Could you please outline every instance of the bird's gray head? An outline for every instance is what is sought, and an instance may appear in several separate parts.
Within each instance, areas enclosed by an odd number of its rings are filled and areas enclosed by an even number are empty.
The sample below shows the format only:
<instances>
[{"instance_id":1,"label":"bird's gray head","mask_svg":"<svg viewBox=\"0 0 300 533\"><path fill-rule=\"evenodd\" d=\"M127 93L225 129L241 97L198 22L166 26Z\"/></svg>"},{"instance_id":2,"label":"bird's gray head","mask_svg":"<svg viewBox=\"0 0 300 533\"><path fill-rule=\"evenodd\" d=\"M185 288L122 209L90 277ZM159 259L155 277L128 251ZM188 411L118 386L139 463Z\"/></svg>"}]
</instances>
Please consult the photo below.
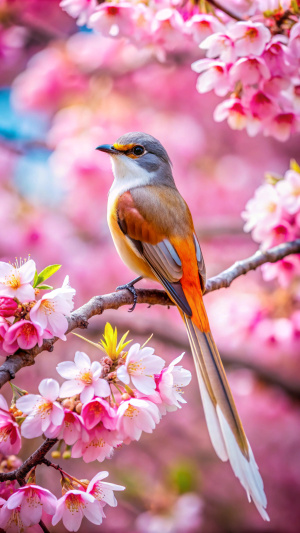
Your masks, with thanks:
<instances>
[{"instance_id":1,"label":"bird's gray head","mask_svg":"<svg viewBox=\"0 0 300 533\"><path fill-rule=\"evenodd\" d=\"M156 183L174 185L171 167L171 161L165 149L160 142L151 135L141 132L131 132L123 135L112 145L101 145L96 149L107 153L111 156L114 176L117 181L130 179L133 183L136 179L136 185L151 183Z\"/></svg>"}]
</instances>

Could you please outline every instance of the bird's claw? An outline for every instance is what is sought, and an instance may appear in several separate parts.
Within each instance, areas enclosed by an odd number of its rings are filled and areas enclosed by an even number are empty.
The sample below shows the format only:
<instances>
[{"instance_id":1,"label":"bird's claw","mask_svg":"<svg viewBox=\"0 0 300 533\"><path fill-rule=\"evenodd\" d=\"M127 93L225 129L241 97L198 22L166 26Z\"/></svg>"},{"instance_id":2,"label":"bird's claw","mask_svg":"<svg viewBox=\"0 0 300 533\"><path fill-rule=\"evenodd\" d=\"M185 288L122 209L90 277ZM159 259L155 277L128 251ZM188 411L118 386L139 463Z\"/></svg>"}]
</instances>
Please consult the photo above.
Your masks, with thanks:
<instances>
[{"instance_id":1,"label":"bird's claw","mask_svg":"<svg viewBox=\"0 0 300 533\"><path fill-rule=\"evenodd\" d=\"M134 281L117 287L116 289L117 291L121 290L126 289L133 295L133 303L132 307L127 311L129 312L133 312L136 306L137 302L137 298L138 296L136 290L133 283L137 281L135 279Z\"/></svg>"}]
</instances>

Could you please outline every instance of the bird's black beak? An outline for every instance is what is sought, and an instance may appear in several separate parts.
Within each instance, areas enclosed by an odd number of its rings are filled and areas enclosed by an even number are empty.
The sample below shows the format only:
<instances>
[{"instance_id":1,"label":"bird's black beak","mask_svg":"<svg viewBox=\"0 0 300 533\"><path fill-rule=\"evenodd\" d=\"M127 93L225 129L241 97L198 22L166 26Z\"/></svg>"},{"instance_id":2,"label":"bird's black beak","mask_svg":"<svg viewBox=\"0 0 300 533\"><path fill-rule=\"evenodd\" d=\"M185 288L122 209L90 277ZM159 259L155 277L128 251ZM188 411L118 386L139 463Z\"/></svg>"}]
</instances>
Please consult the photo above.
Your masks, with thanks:
<instances>
[{"instance_id":1,"label":"bird's black beak","mask_svg":"<svg viewBox=\"0 0 300 533\"><path fill-rule=\"evenodd\" d=\"M108 153L109 154L116 154L119 152L113 146L108 144L104 144L97 147L96 150L97 150Z\"/></svg>"}]
</instances>

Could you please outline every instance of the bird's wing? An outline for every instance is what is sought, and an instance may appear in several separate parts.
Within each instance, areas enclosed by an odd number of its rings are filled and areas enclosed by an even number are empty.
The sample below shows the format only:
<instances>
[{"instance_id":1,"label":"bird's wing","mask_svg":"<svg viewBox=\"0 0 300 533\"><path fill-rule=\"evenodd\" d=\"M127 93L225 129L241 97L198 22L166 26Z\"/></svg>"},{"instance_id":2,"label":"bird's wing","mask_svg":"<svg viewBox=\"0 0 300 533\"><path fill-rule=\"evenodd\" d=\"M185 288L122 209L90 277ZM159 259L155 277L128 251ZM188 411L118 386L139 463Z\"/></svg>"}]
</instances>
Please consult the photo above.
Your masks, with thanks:
<instances>
[{"instance_id":1,"label":"bird's wing","mask_svg":"<svg viewBox=\"0 0 300 533\"><path fill-rule=\"evenodd\" d=\"M141 212L137 203L129 190L120 196L117 206L117 217L119 226L124 234L134 246L136 253L146 261L157 278L162 284L171 297L184 313L188 316L192 316L192 311L182 288L180 281L183 275L182 263L174 245L171 243L166 226L166 212L164 215L164 222L158 227L153 221L149 222L151 217L146 218ZM200 247L195 236L194 239L194 253L201 268L200 275L201 280L205 269Z\"/></svg>"}]
</instances>

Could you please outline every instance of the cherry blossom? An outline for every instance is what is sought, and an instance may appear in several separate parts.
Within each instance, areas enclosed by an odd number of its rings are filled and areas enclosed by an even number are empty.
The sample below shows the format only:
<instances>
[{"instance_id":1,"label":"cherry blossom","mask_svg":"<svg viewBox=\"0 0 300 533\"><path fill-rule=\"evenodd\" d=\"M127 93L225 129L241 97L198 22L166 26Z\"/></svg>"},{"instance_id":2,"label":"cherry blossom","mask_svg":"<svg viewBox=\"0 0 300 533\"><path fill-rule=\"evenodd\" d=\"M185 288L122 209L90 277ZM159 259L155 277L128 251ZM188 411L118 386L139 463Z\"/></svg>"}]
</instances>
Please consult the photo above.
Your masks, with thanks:
<instances>
[{"instance_id":1,"label":"cherry blossom","mask_svg":"<svg viewBox=\"0 0 300 533\"><path fill-rule=\"evenodd\" d=\"M6 401L4 397L0 394L0 451L3 455L18 454L21 448L21 438L20 433L19 426L12 415L10 414L8 406Z\"/></svg>"},{"instance_id":2,"label":"cherry blossom","mask_svg":"<svg viewBox=\"0 0 300 533\"><path fill-rule=\"evenodd\" d=\"M36 269L35 262L30 259L22 264L20 267L16 267L8 263L0 262L0 296L8 296L6 297L16 298L22 302L30 301L35 299L35 293L31 283L33 281Z\"/></svg>"},{"instance_id":3,"label":"cherry blossom","mask_svg":"<svg viewBox=\"0 0 300 533\"><path fill-rule=\"evenodd\" d=\"M151 394L155 389L155 382L154 375L160 373L165 363L163 359L155 355L154 354L154 349L147 347L141 348L139 343L131 346L126 357L125 365L120 366L117 370L117 377L127 385L132 381L137 390L145 394Z\"/></svg>"},{"instance_id":4,"label":"cherry blossom","mask_svg":"<svg viewBox=\"0 0 300 533\"><path fill-rule=\"evenodd\" d=\"M18 306L17 302L12 298L3 296L4 297L0 297L0 317L4 317L6 318L14 316L16 309L17 311Z\"/></svg>"},{"instance_id":5,"label":"cherry blossom","mask_svg":"<svg viewBox=\"0 0 300 533\"><path fill-rule=\"evenodd\" d=\"M58 429L61 425L64 418L64 412L62 407L56 400L59 395L59 385L57 381L51 378L49 379L43 379L39 386L40 395L29 394L21 397L16 402L17 408L27 415L27 416L21 427L21 434L26 438L33 438L43 434L43 432L47 438L48 434L48 429L51 428L51 424Z\"/></svg>"},{"instance_id":6,"label":"cherry blossom","mask_svg":"<svg viewBox=\"0 0 300 533\"><path fill-rule=\"evenodd\" d=\"M125 401L119 406L117 414L118 415L117 430L120 436L125 442L129 439L134 440L139 440L141 436L142 431L149 433L151 433L160 420L160 416L158 408L153 402L142 399L132 398L131 400Z\"/></svg>"},{"instance_id":7,"label":"cherry blossom","mask_svg":"<svg viewBox=\"0 0 300 533\"><path fill-rule=\"evenodd\" d=\"M75 289L72 289L69 284L69 278L67 275L61 288L56 289L44 295L32 308L30 312L30 318L33 324L40 327L44 330L47 329L54 336L56 336L66 341L65 333L68 327L67 317L69 316L74 306L73 302L73 298L76 292Z\"/></svg>"},{"instance_id":8,"label":"cherry blossom","mask_svg":"<svg viewBox=\"0 0 300 533\"><path fill-rule=\"evenodd\" d=\"M106 470L95 475L90 482L87 488L87 493L92 495L97 500L105 503L113 507L117 507L117 501L114 495L114 491L121 491L125 489L125 487L120 485L115 484L103 481L102 480L106 478L109 474Z\"/></svg>"},{"instance_id":9,"label":"cherry blossom","mask_svg":"<svg viewBox=\"0 0 300 533\"><path fill-rule=\"evenodd\" d=\"M287 212L291 214L294 214L300 211L300 174L293 170L288 170L285 175L285 179L279 181L276 188L281 198L282 203Z\"/></svg>"},{"instance_id":10,"label":"cherry blossom","mask_svg":"<svg viewBox=\"0 0 300 533\"><path fill-rule=\"evenodd\" d=\"M259 242L261 241L271 228L275 226L280 222L282 215L282 206L280 202L280 198L276 189L271 184L264 184L255 191L254 198L249 200L246 206L246 210L241 214L246 223L244 227L245 232L253 230L253 238Z\"/></svg>"},{"instance_id":11,"label":"cherry blossom","mask_svg":"<svg viewBox=\"0 0 300 533\"><path fill-rule=\"evenodd\" d=\"M177 408L181 408L180 403L187 403L182 396L183 393L182 388L188 385L191 380L191 373L182 367L177 365L182 359L184 354L182 354L174 360L166 369L164 369L158 379L157 388L163 402L163 406L158 405L160 412L167 410L167 411L174 410Z\"/></svg>"},{"instance_id":12,"label":"cherry blossom","mask_svg":"<svg viewBox=\"0 0 300 533\"><path fill-rule=\"evenodd\" d=\"M18 533L23 533L26 527L21 518L20 513L20 508L9 510L7 504L9 503L1 498L0 503L2 506L0 510L0 526L5 532Z\"/></svg>"},{"instance_id":13,"label":"cherry blossom","mask_svg":"<svg viewBox=\"0 0 300 533\"><path fill-rule=\"evenodd\" d=\"M80 438L82 431L82 420L80 416L76 413L67 409L64 409L64 417L62 429L62 437L67 445L72 445Z\"/></svg>"},{"instance_id":14,"label":"cherry blossom","mask_svg":"<svg viewBox=\"0 0 300 533\"><path fill-rule=\"evenodd\" d=\"M238 22L228 29L228 34L234 42L235 51L238 56L245 56L252 55L259 56L263 53L265 46L269 41L271 37L271 34L268 28L260 22L256 23L250 21L248 22Z\"/></svg>"},{"instance_id":15,"label":"cherry blossom","mask_svg":"<svg viewBox=\"0 0 300 533\"><path fill-rule=\"evenodd\" d=\"M57 501L56 511L52 519L52 525L55 526L61 520L68 531L78 531L81 525L82 520L84 516L93 524L100 525L102 522L104 515L102 508L98 503L98 502L92 495L82 491L73 489L67 492Z\"/></svg>"},{"instance_id":16,"label":"cherry blossom","mask_svg":"<svg viewBox=\"0 0 300 533\"><path fill-rule=\"evenodd\" d=\"M77 24L81 26L81 25L85 25L88 23L90 16L95 10L98 5L97 0L61 0L60 4L61 8L67 12L71 16L77 19Z\"/></svg>"},{"instance_id":17,"label":"cherry blossom","mask_svg":"<svg viewBox=\"0 0 300 533\"><path fill-rule=\"evenodd\" d=\"M112 457L114 447L121 444L121 440L116 437L113 432L106 430L101 424L88 431L83 429L81 437L74 445L72 449L72 457L77 458L82 457L84 462L88 463L97 460L101 463L104 459Z\"/></svg>"},{"instance_id":18,"label":"cherry blossom","mask_svg":"<svg viewBox=\"0 0 300 533\"><path fill-rule=\"evenodd\" d=\"M5 339L6 334L10 325L10 323L6 320L4 318L0 317L0 355L3 356L7 356L7 352L8 353L4 348L3 346Z\"/></svg>"},{"instance_id":19,"label":"cherry blossom","mask_svg":"<svg viewBox=\"0 0 300 533\"><path fill-rule=\"evenodd\" d=\"M116 411L104 399L98 398L94 398L91 402L85 403L82 409L81 414L85 427L89 430L96 426L100 422L102 422L103 426L107 429L111 430L115 429L117 420L116 415Z\"/></svg>"},{"instance_id":20,"label":"cherry blossom","mask_svg":"<svg viewBox=\"0 0 300 533\"><path fill-rule=\"evenodd\" d=\"M41 346L43 342L43 339L48 339L52 337L52 333L47 330L43 330L40 326L36 325L31 322L27 320L21 320L10 326L6 333L5 338L3 344L3 348L9 353L13 353L19 348L23 349L28 350L32 348L36 345Z\"/></svg>"},{"instance_id":21,"label":"cherry blossom","mask_svg":"<svg viewBox=\"0 0 300 533\"><path fill-rule=\"evenodd\" d=\"M132 34L134 29L133 17L134 9L130 2L114 2L104 3L98 6L94 13L89 17L89 26L98 31L105 36L113 37L128 36Z\"/></svg>"},{"instance_id":22,"label":"cherry blossom","mask_svg":"<svg viewBox=\"0 0 300 533\"><path fill-rule=\"evenodd\" d=\"M207 37L212 34L217 32L224 33L225 28L219 20L214 16L210 14L204 14L202 13L193 15L186 23L186 27L193 36L194 40L199 44Z\"/></svg>"},{"instance_id":23,"label":"cherry blossom","mask_svg":"<svg viewBox=\"0 0 300 533\"><path fill-rule=\"evenodd\" d=\"M95 395L102 397L106 397L110 395L110 390L108 382L101 378L102 368L101 364L97 361L92 362L86 353L77 351L75 355L74 362L65 361L57 365L57 371L63 378L70 380L62 384L60 391L60 396L64 398L79 394L82 402L86 403L93 399Z\"/></svg>"},{"instance_id":24,"label":"cherry blossom","mask_svg":"<svg viewBox=\"0 0 300 533\"><path fill-rule=\"evenodd\" d=\"M195 72L200 73L197 82L197 89L199 93L204 93L214 89L216 94L219 96L225 96L228 92L231 86L231 82L228 75L228 71L226 63L219 61L207 59L203 59L192 64L192 68Z\"/></svg>"},{"instance_id":25,"label":"cherry blossom","mask_svg":"<svg viewBox=\"0 0 300 533\"><path fill-rule=\"evenodd\" d=\"M50 491L35 484L28 484L19 488L7 501L6 505L8 510L14 510L18 509L23 524L27 527L36 524L41 520L43 511L50 515L55 515L56 509L57 499Z\"/></svg>"}]
</instances>

